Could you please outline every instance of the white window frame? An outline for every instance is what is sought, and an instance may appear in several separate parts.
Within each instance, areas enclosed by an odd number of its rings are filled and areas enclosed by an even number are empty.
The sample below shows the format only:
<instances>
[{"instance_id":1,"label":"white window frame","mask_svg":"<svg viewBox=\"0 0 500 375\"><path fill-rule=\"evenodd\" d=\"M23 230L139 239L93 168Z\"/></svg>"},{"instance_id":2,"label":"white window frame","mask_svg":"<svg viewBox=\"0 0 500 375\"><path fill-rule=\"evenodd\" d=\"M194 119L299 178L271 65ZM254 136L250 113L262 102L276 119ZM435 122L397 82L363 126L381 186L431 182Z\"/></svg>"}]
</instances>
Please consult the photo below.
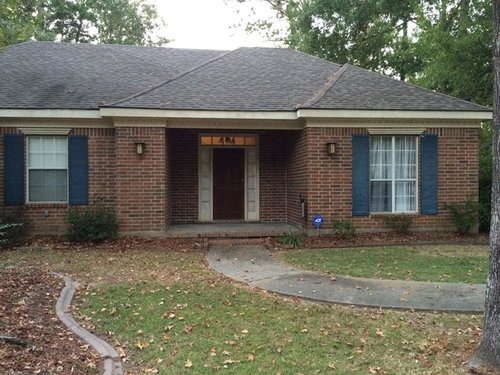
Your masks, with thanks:
<instances>
[{"instance_id":1,"label":"white window frame","mask_svg":"<svg viewBox=\"0 0 500 375\"><path fill-rule=\"evenodd\" d=\"M26 140L26 156L25 154L26 162L26 203L31 204L67 204L69 201L69 161L67 159L66 172L66 200L62 201L31 201L30 196L30 183L29 178L30 174L30 170L36 170L40 168L30 168L30 146L29 138L64 138L66 141L66 149L67 147L66 155L69 160L68 137L64 135L57 133L55 135L49 134L42 134L34 133L31 135L27 135Z\"/></svg>"},{"instance_id":2,"label":"white window frame","mask_svg":"<svg viewBox=\"0 0 500 375\"><path fill-rule=\"evenodd\" d=\"M399 134L395 135L384 134L370 135L370 178L369 182L370 196L370 213L375 214L415 214L419 212L419 136L408 134ZM371 143L373 137L391 137L391 179L371 179L371 171L372 163L371 156L372 148ZM396 137L411 137L415 138L415 173L415 179L396 179L395 172L396 159L395 154L396 153L395 144ZM372 195L371 187L373 181L387 182L387 181L391 182L391 211L372 211L371 205ZM396 182L412 182L415 181L415 210L407 211L396 211L396 197L395 190Z\"/></svg>"}]
</instances>

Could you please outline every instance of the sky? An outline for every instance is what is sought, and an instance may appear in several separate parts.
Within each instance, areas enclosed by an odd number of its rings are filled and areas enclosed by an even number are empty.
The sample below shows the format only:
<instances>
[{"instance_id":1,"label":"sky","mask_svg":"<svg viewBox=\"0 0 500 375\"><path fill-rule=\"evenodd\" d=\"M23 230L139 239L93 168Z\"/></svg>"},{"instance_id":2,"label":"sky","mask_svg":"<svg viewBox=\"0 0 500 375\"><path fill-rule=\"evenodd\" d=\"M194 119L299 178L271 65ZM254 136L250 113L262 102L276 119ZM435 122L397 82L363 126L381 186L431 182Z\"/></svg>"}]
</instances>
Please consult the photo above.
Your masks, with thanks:
<instances>
[{"instance_id":1,"label":"sky","mask_svg":"<svg viewBox=\"0 0 500 375\"><path fill-rule=\"evenodd\" d=\"M167 46L181 48L218 49L234 49L240 47L256 46L273 47L277 44L266 41L264 37L255 33L249 35L245 30L245 25L251 14L251 6L255 9L259 18L273 18L274 14L262 0L252 0L250 4L240 4L233 0L185 0L148 0L149 3L156 5L159 13L166 23L166 28L162 34L173 41ZM241 27L233 27L240 23ZM239 8L240 13L236 13Z\"/></svg>"}]
</instances>

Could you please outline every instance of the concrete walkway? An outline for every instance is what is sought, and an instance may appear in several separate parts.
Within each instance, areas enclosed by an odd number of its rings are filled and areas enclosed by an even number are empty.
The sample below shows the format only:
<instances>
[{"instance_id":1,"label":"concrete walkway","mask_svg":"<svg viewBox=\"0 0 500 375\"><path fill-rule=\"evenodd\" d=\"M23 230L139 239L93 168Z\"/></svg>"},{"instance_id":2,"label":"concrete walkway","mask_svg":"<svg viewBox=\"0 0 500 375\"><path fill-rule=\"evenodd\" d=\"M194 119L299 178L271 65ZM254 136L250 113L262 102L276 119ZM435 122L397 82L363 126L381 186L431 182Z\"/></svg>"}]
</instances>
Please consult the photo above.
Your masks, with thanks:
<instances>
[{"instance_id":1,"label":"concrete walkway","mask_svg":"<svg viewBox=\"0 0 500 375\"><path fill-rule=\"evenodd\" d=\"M77 287L78 283L72 281L70 277L64 276L65 286L61 292L56 304L56 313L61 322L65 324L69 329L83 340L92 346L97 352L103 362L104 368L103 375L123 375L124 371L121 364L121 359L115 349L105 341L92 334L83 328L75 321L71 315L70 310L71 303Z\"/></svg>"},{"instance_id":2,"label":"concrete walkway","mask_svg":"<svg viewBox=\"0 0 500 375\"><path fill-rule=\"evenodd\" d=\"M213 269L231 278L268 291L290 296L299 297L320 302L387 308L459 312L480 312L484 311L485 285L475 284L413 282L394 280L378 280L338 276L332 277L321 273L301 270L283 264L273 258L265 247L260 245L235 245L231 246L211 246L207 256L208 262Z\"/></svg>"}]
</instances>

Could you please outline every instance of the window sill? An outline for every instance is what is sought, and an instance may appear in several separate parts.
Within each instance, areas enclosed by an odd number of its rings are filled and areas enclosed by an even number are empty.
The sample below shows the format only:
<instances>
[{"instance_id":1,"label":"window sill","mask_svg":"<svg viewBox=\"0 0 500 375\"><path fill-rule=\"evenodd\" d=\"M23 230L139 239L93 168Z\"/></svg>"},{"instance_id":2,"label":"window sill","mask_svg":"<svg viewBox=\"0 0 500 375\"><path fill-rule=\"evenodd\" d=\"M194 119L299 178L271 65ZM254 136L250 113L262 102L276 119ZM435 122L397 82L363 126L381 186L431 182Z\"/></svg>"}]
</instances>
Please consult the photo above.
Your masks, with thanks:
<instances>
[{"instance_id":1,"label":"window sill","mask_svg":"<svg viewBox=\"0 0 500 375\"><path fill-rule=\"evenodd\" d=\"M67 207L69 206L68 202L27 202L25 207L42 208L54 208Z\"/></svg>"},{"instance_id":2,"label":"window sill","mask_svg":"<svg viewBox=\"0 0 500 375\"><path fill-rule=\"evenodd\" d=\"M418 216L421 214L418 212L377 212L373 213L370 213L371 218L372 217L381 216L381 217L386 216L397 215L414 216Z\"/></svg>"}]
</instances>

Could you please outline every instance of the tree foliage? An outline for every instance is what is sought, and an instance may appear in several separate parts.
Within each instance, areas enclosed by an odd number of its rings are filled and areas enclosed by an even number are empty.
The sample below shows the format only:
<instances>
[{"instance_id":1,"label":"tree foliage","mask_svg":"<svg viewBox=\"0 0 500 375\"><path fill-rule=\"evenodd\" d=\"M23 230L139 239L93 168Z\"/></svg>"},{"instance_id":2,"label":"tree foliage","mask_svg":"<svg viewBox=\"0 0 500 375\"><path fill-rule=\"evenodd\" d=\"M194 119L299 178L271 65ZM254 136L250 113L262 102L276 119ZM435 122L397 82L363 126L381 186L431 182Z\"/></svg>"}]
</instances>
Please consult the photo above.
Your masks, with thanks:
<instances>
[{"instance_id":1,"label":"tree foliage","mask_svg":"<svg viewBox=\"0 0 500 375\"><path fill-rule=\"evenodd\" d=\"M40 40L87 43L91 42L111 44L148 45L159 45L167 43L167 39L157 34L157 30L164 24L159 17L155 6L149 4L142 0L0 0L0 45L10 45L29 40Z\"/></svg>"},{"instance_id":2,"label":"tree foliage","mask_svg":"<svg viewBox=\"0 0 500 375\"><path fill-rule=\"evenodd\" d=\"M486 0L440 0L425 3L420 11L417 33L417 52L422 62L422 69L413 80L417 84L466 100L485 105L491 106L493 81L491 57L492 53L492 37L493 31L491 2Z\"/></svg>"}]
</instances>

